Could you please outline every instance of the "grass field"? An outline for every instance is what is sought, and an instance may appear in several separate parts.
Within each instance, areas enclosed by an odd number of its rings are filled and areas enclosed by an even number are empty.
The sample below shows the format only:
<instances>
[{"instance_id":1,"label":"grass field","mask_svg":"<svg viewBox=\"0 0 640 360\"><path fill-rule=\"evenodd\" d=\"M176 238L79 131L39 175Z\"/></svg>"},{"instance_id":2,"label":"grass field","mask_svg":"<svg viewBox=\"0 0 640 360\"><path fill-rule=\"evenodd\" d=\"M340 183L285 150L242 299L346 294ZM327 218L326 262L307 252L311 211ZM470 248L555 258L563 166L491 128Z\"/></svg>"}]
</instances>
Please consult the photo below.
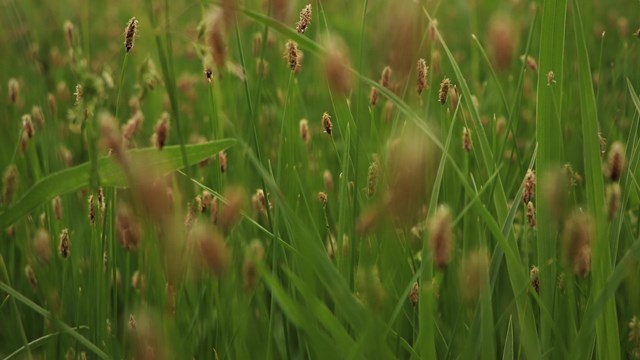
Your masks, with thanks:
<instances>
[{"instance_id":1,"label":"grass field","mask_svg":"<svg viewBox=\"0 0 640 360\"><path fill-rule=\"evenodd\" d=\"M497 359L640 359L640 97L640 2L631 0L401 0L365 0L77 1L0 0L0 176L0 358L233 359Z\"/></svg>"}]
</instances>

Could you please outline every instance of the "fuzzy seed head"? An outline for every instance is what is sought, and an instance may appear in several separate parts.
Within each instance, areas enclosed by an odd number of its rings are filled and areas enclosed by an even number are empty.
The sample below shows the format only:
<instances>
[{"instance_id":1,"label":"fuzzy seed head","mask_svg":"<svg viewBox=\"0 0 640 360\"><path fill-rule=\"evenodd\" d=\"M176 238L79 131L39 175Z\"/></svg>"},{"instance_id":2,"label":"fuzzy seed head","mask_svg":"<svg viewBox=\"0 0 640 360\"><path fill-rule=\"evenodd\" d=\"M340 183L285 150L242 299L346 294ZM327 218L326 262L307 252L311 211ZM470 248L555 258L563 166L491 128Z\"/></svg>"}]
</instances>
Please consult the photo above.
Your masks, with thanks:
<instances>
[{"instance_id":1,"label":"fuzzy seed head","mask_svg":"<svg viewBox=\"0 0 640 360\"><path fill-rule=\"evenodd\" d=\"M43 129L44 128L45 120L41 107L33 105L32 110L31 109L31 114L35 122L39 129Z\"/></svg>"},{"instance_id":2,"label":"fuzzy seed head","mask_svg":"<svg viewBox=\"0 0 640 360\"><path fill-rule=\"evenodd\" d=\"M99 115L99 121L101 133L101 140L103 147L109 151L114 158L122 164L126 163L125 154L123 149L122 138L116 123L116 120L109 113L103 113Z\"/></svg>"},{"instance_id":3,"label":"fuzzy seed head","mask_svg":"<svg viewBox=\"0 0 640 360\"><path fill-rule=\"evenodd\" d=\"M137 249L139 244L141 235L139 225L128 206L122 204L118 209L116 217L116 233L118 240L124 249L128 251Z\"/></svg>"},{"instance_id":4,"label":"fuzzy seed head","mask_svg":"<svg viewBox=\"0 0 640 360\"><path fill-rule=\"evenodd\" d=\"M167 142L169 134L169 114L164 111L160 118L156 124L155 131L152 137L152 143L157 149L162 150Z\"/></svg>"},{"instance_id":5,"label":"fuzzy seed head","mask_svg":"<svg viewBox=\"0 0 640 360\"><path fill-rule=\"evenodd\" d=\"M324 112L322 116L322 125L324 129L325 133L326 133L329 135L333 134L332 133L332 124L330 115L326 112Z\"/></svg>"},{"instance_id":6,"label":"fuzzy seed head","mask_svg":"<svg viewBox=\"0 0 640 360\"><path fill-rule=\"evenodd\" d=\"M297 43L291 40L287 40L285 47L286 48L285 52L285 56L287 60L290 70L295 72L299 72L301 65L301 53L298 48Z\"/></svg>"},{"instance_id":7,"label":"fuzzy seed head","mask_svg":"<svg viewBox=\"0 0 640 360\"><path fill-rule=\"evenodd\" d=\"M334 186L333 177L331 173L327 168L323 173L323 182L327 191L330 192L332 192L334 190Z\"/></svg>"},{"instance_id":8,"label":"fuzzy seed head","mask_svg":"<svg viewBox=\"0 0 640 360\"><path fill-rule=\"evenodd\" d=\"M258 275L257 272L256 265L263 260L265 252L264 246L263 246L261 241L257 239L253 239L248 245L245 249L245 252L243 268L243 277L245 289L248 291L250 291L254 289L257 283L257 279Z\"/></svg>"},{"instance_id":9,"label":"fuzzy seed head","mask_svg":"<svg viewBox=\"0 0 640 360\"><path fill-rule=\"evenodd\" d=\"M25 266L24 270L25 276L27 279L29 283L34 290L37 288L38 282L32 267L29 264Z\"/></svg>"},{"instance_id":10,"label":"fuzzy seed head","mask_svg":"<svg viewBox=\"0 0 640 360\"><path fill-rule=\"evenodd\" d=\"M447 206L440 206L433 217L430 219L429 226L429 243L432 256L435 264L440 270L444 270L447 266L450 260L450 254L452 246L452 240L453 236L452 227L452 222L450 210Z\"/></svg>"},{"instance_id":11,"label":"fuzzy seed head","mask_svg":"<svg viewBox=\"0 0 640 360\"><path fill-rule=\"evenodd\" d=\"M443 105L446 103L451 83L449 78L444 78L446 79L443 79L440 85L439 93L438 94L438 98L439 102Z\"/></svg>"},{"instance_id":12,"label":"fuzzy seed head","mask_svg":"<svg viewBox=\"0 0 640 360\"><path fill-rule=\"evenodd\" d=\"M608 158L608 176L611 181L618 181L624 168L626 164L626 160L625 156L624 147L621 143L616 141L612 145L609 151Z\"/></svg>"},{"instance_id":13,"label":"fuzzy seed head","mask_svg":"<svg viewBox=\"0 0 640 360\"><path fill-rule=\"evenodd\" d=\"M227 169L227 155L225 151L221 151L218 155L219 156L220 164L220 170L222 174L226 173Z\"/></svg>"},{"instance_id":14,"label":"fuzzy seed head","mask_svg":"<svg viewBox=\"0 0 640 360\"><path fill-rule=\"evenodd\" d=\"M517 40L515 36L516 32L514 31L512 22L504 16L499 16L493 18L490 22L488 32L489 46L494 63L497 70L502 71L506 70L512 63L514 52L517 47Z\"/></svg>"},{"instance_id":15,"label":"fuzzy seed head","mask_svg":"<svg viewBox=\"0 0 640 360\"><path fill-rule=\"evenodd\" d=\"M489 276L488 272L489 260L488 252L484 249L478 249L466 255L462 261L459 274L460 278L460 287L462 290L462 295L466 302L470 304L477 300L487 288Z\"/></svg>"},{"instance_id":16,"label":"fuzzy seed head","mask_svg":"<svg viewBox=\"0 0 640 360\"><path fill-rule=\"evenodd\" d=\"M8 88L9 100L10 104L16 104L18 100L20 92L20 86L18 81L14 78L10 78L8 82Z\"/></svg>"},{"instance_id":17,"label":"fuzzy seed head","mask_svg":"<svg viewBox=\"0 0 640 360\"><path fill-rule=\"evenodd\" d=\"M83 98L83 88L81 84L77 84L73 95L75 96L75 105L79 105L82 102Z\"/></svg>"},{"instance_id":18,"label":"fuzzy seed head","mask_svg":"<svg viewBox=\"0 0 640 360\"><path fill-rule=\"evenodd\" d=\"M136 17L132 17L129 21L125 29L124 38L125 36L125 43L124 41L126 53L127 52L128 54L133 47L138 28L138 21Z\"/></svg>"},{"instance_id":19,"label":"fuzzy seed head","mask_svg":"<svg viewBox=\"0 0 640 360\"><path fill-rule=\"evenodd\" d=\"M307 119L301 119L299 124L299 128L300 138L302 139L303 143L307 145L309 144L311 139L311 135L309 131L309 128Z\"/></svg>"},{"instance_id":20,"label":"fuzzy seed head","mask_svg":"<svg viewBox=\"0 0 640 360\"><path fill-rule=\"evenodd\" d=\"M95 205L94 196L92 193L88 198L88 215L90 222L91 226L95 226L96 215L95 212Z\"/></svg>"},{"instance_id":21,"label":"fuzzy seed head","mask_svg":"<svg viewBox=\"0 0 640 360\"><path fill-rule=\"evenodd\" d=\"M49 234L44 228L40 228L36 233L33 242L34 250L37 257L40 262L44 263L48 263L51 258L51 239Z\"/></svg>"},{"instance_id":22,"label":"fuzzy seed head","mask_svg":"<svg viewBox=\"0 0 640 360\"><path fill-rule=\"evenodd\" d=\"M539 270L537 266L533 265L530 270L530 280L531 284L534 289L538 294L540 293L539 274Z\"/></svg>"},{"instance_id":23,"label":"fuzzy seed head","mask_svg":"<svg viewBox=\"0 0 640 360\"><path fill-rule=\"evenodd\" d=\"M606 189L607 207L608 219L610 223L615 217L617 215L620 204L621 190L619 183L616 182L608 185Z\"/></svg>"},{"instance_id":24,"label":"fuzzy seed head","mask_svg":"<svg viewBox=\"0 0 640 360\"><path fill-rule=\"evenodd\" d=\"M323 68L325 76L331 89L336 92L343 95L348 95L351 90L353 80L352 75L349 69L351 67L349 53L348 49L343 40L335 36L327 36L322 43L327 50L327 52L323 58Z\"/></svg>"},{"instance_id":25,"label":"fuzzy seed head","mask_svg":"<svg viewBox=\"0 0 640 360\"><path fill-rule=\"evenodd\" d=\"M598 133L599 144L600 148L600 155L603 159L606 152L606 146L607 142L603 135L602 134L600 130Z\"/></svg>"},{"instance_id":26,"label":"fuzzy seed head","mask_svg":"<svg viewBox=\"0 0 640 360\"><path fill-rule=\"evenodd\" d=\"M64 31L66 38L67 45L69 48L73 48L74 38L74 25L68 20L63 24Z\"/></svg>"},{"instance_id":27,"label":"fuzzy seed head","mask_svg":"<svg viewBox=\"0 0 640 360\"><path fill-rule=\"evenodd\" d=\"M377 154L373 154L371 163L368 169L367 184L367 196L370 198L375 195L377 186L380 168L380 162Z\"/></svg>"},{"instance_id":28,"label":"fuzzy seed head","mask_svg":"<svg viewBox=\"0 0 640 360\"><path fill-rule=\"evenodd\" d=\"M263 38L262 33L258 32L254 34L253 40L252 53L255 58L259 57L262 51L263 43Z\"/></svg>"},{"instance_id":29,"label":"fuzzy seed head","mask_svg":"<svg viewBox=\"0 0 640 360\"><path fill-rule=\"evenodd\" d=\"M62 219L63 213L63 209L62 202L60 196L56 196L52 201L52 205L53 211L55 216L58 221Z\"/></svg>"},{"instance_id":30,"label":"fuzzy seed head","mask_svg":"<svg viewBox=\"0 0 640 360\"><path fill-rule=\"evenodd\" d=\"M547 74L547 86L551 86L556 83L555 76L554 72L550 70Z\"/></svg>"},{"instance_id":31,"label":"fuzzy seed head","mask_svg":"<svg viewBox=\"0 0 640 360\"><path fill-rule=\"evenodd\" d=\"M570 265L576 275L584 278L590 270L591 264L591 244L593 237L592 219L587 214L576 212L566 220L563 231L563 243L565 259L568 265Z\"/></svg>"},{"instance_id":32,"label":"fuzzy seed head","mask_svg":"<svg viewBox=\"0 0 640 360\"><path fill-rule=\"evenodd\" d=\"M204 263L215 276L221 276L224 272L229 264L230 256L229 250L227 248L223 237L213 226L203 223L197 222L189 234L189 241L199 246L201 256Z\"/></svg>"},{"instance_id":33,"label":"fuzzy seed head","mask_svg":"<svg viewBox=\"0 0 640 360\"><path fill-rule=\"evenodd\" d=\"M390 66L386 66L383 70L381 74L381 77L379 81L380 85L386 88L389 88L391 75L392 74L392 70Z\"/></svg>"},{"instance_id":34,"label":"fuzzy seed head","mask_svg":"<svg viewBox=\"0 0 640 360\"><path fill-rule=\"evenodd\" d=\"M524 204L527 204L534 199L535 194L536 176L532 169L528 169L524 179L523 188L522 201L523 199Z\"/></svg>"},{"instance_id":35,"label":"fuzzy seed head","mask_svg":"<svg viewBox=\"0 0 640 360\"><path fill-rule=\"evenodd\" d=\"M24 134L30 139L34 136L35 132L35 129L33 124L31 115L27 114L26 114L22 116L22 129Z\"/></svg>"},{"instance_id":36,"label":"fuzzy seed head","mask_svg":"<svg viewBox=\"0 0 640 360\"><path fill-rule=\"evenodd\" d=\"M371 88L370 97L370 101L371 106L376 106L378 102L378 92L377 88L373 87Z\"/></svg>"},{"instance_id":37,"label":"fuzzy seed head","mask_svg":"<svg viewBox=\"0 0 640 360\"><path fill-rule=\"evenodd\" d=\"M57 113L57 102L55 97L56 96L51 93L48 93L47 98L47 104L50 112L55 116Z\"/></svg>"},{"instance_id":38,"label":"fuzzy seed head","mask_svg":"<svg viewBox=\"0 0 640 360\"><path fill-rule=\"evenodd\" d=\"M323 208L326 208L327 203L328 199L328 196L326 192L318 192L317 197L319 202L322 204Z\"/></svg>"},{"instance_id":39,"label":"fuzzy seed head","mask_svg":"<svg viewBox=\"0 0 640 360\"><path fill-rule=\"evenodd\" d=\"M419 299L419 286L418 282L414 282L409 295L409 300L411 304L413 307L417 306Z\"/></svg>"},{"instance_id":40,"label":"fuzzy seed head","mask_svg":"<svg viewBox=\"0 0 640 360\"><path fill-rule=\"evenodd\" d=\"M10 165L5 171L3 177L3 181L2 202L7 206L10 204L16 191L18 187L18 181L19 179L17 169L15 165Z\"/></svg>"},{"instance_id":41,"label":"fuzzy seed head","mask_svg":"<svg viewBox=\"0 0 640 360\"><path fill-rule=\"evenodd\" d=\"M245 192L241 187L230 187L225 190L223 198L226 200L221 210L220 221L222 228L226 230L230 229L238 219L245 205L245 201L246 197Z\"/></svg>"},{"instance_id":42,"label":"fuzzy seed head","mask_svg":"<svg viewBox=\"0 0 640 360\"><path fill-rule=\"evenodd\" d=\"M417 61L417 79L416 90L419 97L426 88L427 88L428 84L428 76L429 68L426 64L426 60L422 58Z\"/></svg>"},{"instance_id":43,"label":"fuzzy seed head","mask_svg":"<svg viewBox=\"0 0 640 360\"><path fill-rule=\"evenodd\" d=\"M302 9L300 13L300 17L296 27L297 32L301 34L306 33L304 32L308 29L307 28L311 22L312 11L312 7L310 3Z\"/></svg>"},{"instance_id":44,"label":"fuzzy seed head","mask_svg":"<svg viewBox=\"0 0 640 360\"><path fill-rule=\"evenodd\" d=\"M65 259L70 255L70 249L71 243L69 237L68 229L63 229L59 237L59 252L61 256Z\"/></svg>"},{"instance_id":45,"label":"fuzzy seed head","mask_svg":"<svg viewBox=\"0 0 640 360\"><path fill-rule=\"evenodd\" d=\"M463 148L466 152L470 152L472 148L472 142L469 129L466 127L464 127L463 130L462 138Z\"/></svg>"},{"instance_id":46,"label":"fuzzy seed head","mask_svg":"<svg viewBox=\"0 0 640 360\"><path fill-rule=\"evenodd\" d=\"M223 15L219 8L213 7L207 16L205 32L206 40L212 59L219 70L224 69L226 65L227 54L228 53Z\"/></svg>"},{"instance_id":47,"label":"fuzzy seed head","mask_svg":"<svg viewBox=\"0 0 640 360\"><path fill-rule=\"evenodd\" d=\"M373 308L380 308L383 304L386 298L386 293L380 278L380 274L378 269L375 265L371 267L365 267L358 269L357 276L357 288L362 301L369 306Z\"/></svg>"},{"instance_id":48,"label":"fuzzy seed head","mask_svg":"<svg viewBox=\"0 0 640 360\"><path fill-rule=\"evenodd\" d=\"M529 227L531 228L535 227L536 223L536 213L534 205L530 200L526 205L526 209L527 209L526 213Z\"/></svg>"},{"instance_id":49,"label":"fuzzy seed head","mask_svg":"<svg viewBox=\"0 0 640 360\"><path fill-rule=\"evenodd\" d=\"M526 64L527 68L534 72L537 72L538 70L538 65L535 59L532 57L528 55L527 56L523 55L519 58Z\"/></svg>"}]
</instances>

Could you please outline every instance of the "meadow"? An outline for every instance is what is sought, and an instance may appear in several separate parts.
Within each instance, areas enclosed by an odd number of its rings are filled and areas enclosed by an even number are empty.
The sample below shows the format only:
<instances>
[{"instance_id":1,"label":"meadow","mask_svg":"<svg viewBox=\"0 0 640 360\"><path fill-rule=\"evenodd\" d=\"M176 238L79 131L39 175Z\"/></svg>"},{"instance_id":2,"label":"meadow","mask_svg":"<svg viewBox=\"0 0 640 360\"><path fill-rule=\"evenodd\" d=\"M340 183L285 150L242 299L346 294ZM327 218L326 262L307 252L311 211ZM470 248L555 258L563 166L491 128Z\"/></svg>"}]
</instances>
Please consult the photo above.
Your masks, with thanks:
<instances>
[{"instance_id":1,"label":"meadow","mask_svg":"<svg viewBox=\"0 0 640 360\"><path fill-rule=\"evenodd\" d=\"M629 0L388 0L207 0L61 1L0 0L0 176L0 358L5 359L566 359L640 359L640 96L640 2Z\"/></svg>"}]
</instances>

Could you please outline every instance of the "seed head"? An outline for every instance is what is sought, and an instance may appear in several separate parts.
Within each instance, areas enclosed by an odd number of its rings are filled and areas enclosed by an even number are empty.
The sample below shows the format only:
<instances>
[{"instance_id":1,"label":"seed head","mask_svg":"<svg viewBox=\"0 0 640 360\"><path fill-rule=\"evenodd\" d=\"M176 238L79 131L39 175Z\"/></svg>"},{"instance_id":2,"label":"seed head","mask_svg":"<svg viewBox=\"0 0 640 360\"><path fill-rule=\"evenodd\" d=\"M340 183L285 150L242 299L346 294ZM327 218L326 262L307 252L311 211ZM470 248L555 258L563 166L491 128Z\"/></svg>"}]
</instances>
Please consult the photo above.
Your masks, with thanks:
<instances>
[{"instance_id":1,"label":"seed head","mask_svg":"<svg viewBox=\"0 0 640 360\"><path fill-rule=\"evenodd\" d=\"M69 48L73 48L74 38L74 25L68 19L63 25L66 38L67 45Z\"/></svg>"},{"instance_id":2,"label":"seed head","mask_svg":"<svg viewBox=\"0 0 640 360\"><path fill-rule=\"evenodd\" d=\"M414 307L418 304L419 298L419 286L418 282L414 282L409 295L409 300L412 306Z\"/></svg>"},{"instance_id":3,"label":"seed head","mask_svg":"<svg viewBox=\"0 0 640 360\"><path fill-rule=\"evenodd\" d=\"M600 130L598 133L599 144L600 148L600 155L603 159L606 151L606 146L607 142L603 135L602 134Z\"/></svg>"},{"instance_id":4,"label":"seed head","mask_svg":"<svg viewBox=\"0 0 640 360\"><path fill-rule=\"evenodd\" d=\"M433 217L430 219L429 226L429 242L430 248L435 265L441 270L444 270L447 266L450 260L450 254L452 246L452 240L453 236L452 229L452 222L450 210L447 206L440 206Z\"/></svg>"},{"instance_id":5,"label":"seed head","mask_svg":"<svg viewBox=\"0 0 640 360\"><path fill-rule=\"evenodd\" d=\"M286 48L285 53L288 64L290 70L295 72L299 72L301 65L301 52L298 48L296 42L291 40L287 41L285 46Z\"/></svg>"},{"instance_id":6,"label":"seed head","mask_svg":"<svg viewBox=\"0 0 640 360\"><path fill-rule=\"evenodd\" d=\"M378 101L378 92L377 88L373 87L371 89L370 98L370 102L371 106L376 106Z\"/></svg>"},{"instance_id":7,"label":"seed head","mask_svg":"<svg viewBox=\"0 0 640 360\"><path fill-rule=\"evenodd\" d=\"M114 158L122 164L126 163L125 153L123 149L122 140L119 130L116 124L116 120L109 113L103 113L99 115L99 121L101 133L101 140L103 147L109 151Z\"/></svg>"},{"instance_id":8,"label":"seed head","mask_svg":"<svg viewBox=\"0 0 640 360\"><path fill-rule=\"evenodd\" d=\"M248 245L245 249L244 261L243 268L243 277L245 288L248 292L249 291L255 288L257 281L257 273L256 264L262 261L264 257L265 251L264 247L261 242L257 239L253 239Z\"/></svg>"},{"instance_id":9,"label":"seed head","mask_svg":"<svg viewBox=\"0 0 640 360\"><path fill-rule=\"evenodd\" d=\"M322 204L323 208L326 208L327 203L328 199L327 193L325 192L318 192L317 197L321 204Z\"/></svg>"},{"instance_id":10,"label":"seed head","mask_svg":"<svg viewBox=\"0 0 640 360\"><path fill-rule=\"evenodd\" d=\"M89 207L88 211L88 215L90 222L91 226L95 225L95 217L96 219L95 211L95 207L94 196L92 193L88 198L88 207Z\"/></svg>"},{"instance_id":11,"label":"seed head","mask_svg":"<svg viewBox=\"0 0 640 360\"><path fill-rule=\"evenodd\" d=\"M516 32L514 31L512 22L509 19L502 16L503 17L495 17L490 21L488 33L489 45L496 69L502 71L507 69L511 65L515 49L517 48L517 40L515 36Z\"/></svg>"},{"instance_id":12,"label":"seed head","mask_svg":"<svg viewBox=\"0 0 640 360\"><path fill-rule=\"evenodd\" d=\"M590 270L591 262L591 243L593 236L592 221L589 216L583 213L576 212L569 217L565 223L563 233L564 251L565 259L572 268L575 274L581 277L585 277Z\"/></svg>"},{"instance_id":13,"label":"seed head","mask_svg":"<svg viewBox=\"0 0 640 360\"><path fill-rule=\"evenodd\" d=\"M449 78L444 78L446 79L443 79L440 85L440 87L438 97L439 102L443 105L446 103L449 91L451 84Z\"/></svg>"},{"instance_id":14,"label":"seed head","mask_svg":"<svg viewBox=\"0 0 640 360\"><path fill-rule=\"evenodd\" d=\"M472 148L472 142L469 129L466 127L463 128L463 133L462 138L463 148L466 152L470 152Z\"/></svg>"},{"instance_id":15,"label":"seed head","mask_svg":"<svg viewBox=\"0 0 640 360\"><path fill-rule=\"evenodd\" d=\"M222 151L217 155L219 156L220 164L220 169L221 173L225 173L227 170L227 156L226 152Z\"/></svg>"},{"instance_id":16,"label":"seed head","mask_svg":"<svg viewBox=\"0 0 640 360\"><path fill-rule=\"evenodd\" d=\"M152 136L152 143L157 149L162 150L165 145L169 135L169 115L167 112L163 112L161 116L156 125L154 134Z\"/></svg>"},{"instance_id":17,"label":"seed head","mask_svg":"<svg viewBox=\"0 0 640 360\"><path fill-rule=\"evenodd\" d=\"M536 178L535 173L530 169L528 169L524 179L523 188L522 201L523 199L524 204L527 204L534 199L535 192Z\"/></svg>"},{"instance_id":18,"label":"seed head","mask_svg":"<svg viewBox=\"0 0 640 360\"><path fill-rule=\"evenodd\" d=\"M332 192L334 188L334 186L333 177L331 173L327 168L323 173L323 180L325 187L328 192Z\"/></svg>"},{"instance_id":19,"label":"seed head","mask_svg":"<svg viewBox=\"0 0 640 360\"><path fill-rule=\"evenodd\" d=\"M24 268L24 272L27 279L32 288L35 290L37 287L38 282L34 272L31 266L29 264Z\"/></svg>"},{"instance_id":20,"label":"seed head","mask_svg":"<svg viewBox=\"0 0 640 360\"><path fill-rule=\"evenodd\" d=\"M58 221L62 219L63 213L63 209L61 200L60 196L56 196L52 201L52 206L54 213L55 216Z\"/></svg>"},{"instance_id":21,"label":"seed head","mask_svg":"<svg viewBox=\"0 0 640 360\"><path fill-rule=\"evenodd\" d=\"M463 297L467 303L472 303L480 297L487 287L488 281L488 271L489 259L487 251L484 249L478 249L465 256L460 267L460 285Z\"/></svg>"},{"instance_id":22,"label":"seed head","mask_svg":"<svg viewBox=\"0 0 640 360\"><path fill-rule=\"evenodd\" d=\"M75 95L75 105L79 105L82 101L83 97L83 89L81 84L77 84L75 88L74 97Z\"/></svg>"},{"instance_id":23,"label":"seed head","mask_svg":"<svg viewBox=\"0 0 640 360\"><path fill-rule=\"evenodd\" d=\"M139 226L131 211L127 205L121 205L117 211L116 222L116 234L119 241L123 248L128 251L137 249L140 239L140 231Z\"/></svg>"},{"instance_id":24,"label":"seed head","mask_svg":"<svg viewBox=\"0 0 640 360\"><path fill-rule=\"evenodd\" d=\"M390 66L386 66L383 70L381 74L381 77L379 81L380 85L386 88L389 88L390 80L392 72L392 70Z\"/></svg>"},{"instance_id":25,"label":"seed head","mask_svg":"<svg viewBox=\"0 0 640 360\"><path fill-rule=\"evenodd\" d=\"M57 113L57 102L55 97L56 96L51 93L48 93L47 98L47 102L49 110L54 117Z\"/></svg>"},{"instance_id":26,"label":"seed head","mask_svg":"<svg viewBox=\"0 0 640 360\"><path fill-rule=\"evenodd\" d=\"M330 135L332 134L332 124L330 115L326 112L324 112L322 118L322 125L326 133Z\"/></svg>"},{"instance_id":27,"label":"seed head","mask_svg":"<svg viewBox=\"0 0 640 360\"><path fill-rule=\"evenodd\" d=\"M230 255L225 243L223 236L212 226L201 222L197 222L189 234L189 241L199 246L201 256L204 263L211 271L215 276L221 276L228 266Z\"/></svg>"},{"instance_id":28,"label":"seed head","mask_svg":"<svg viewBox=\"0 0 640 360\"><path fill-rule=\"evenodd\" d=\"M373 154L371 163L368 169L367 184L367 196L370 198L375 195L379 174L380 167L380 163L377 154Z\"/></svg>"},{"instance_id":29,"label":"seed head","mask_svg":"<svg viewBox=\"0 0 640 360\"><path fill-rule=\"evenodd\" d=\"M31 114L38 128L43 129L44 127L45 122L44 115L42 111L41 107L34 105L32 108Z\"/></svg>"},{"instance_id":30,"label":"seed head","mask_svg":"<svg viewBox=\"0 0 640 360\"><path fill-rule=\"evenodd\" d=\"M626 164L626 160L625 156L624 147L621 143L616 141L612 145L609 151L608 158L608 176L611 181L618 181L624 168Z\"/></svg>"},{"instance_id":31,"label":"seed head","mask_svg":"<svg viewBox=\"0 0 640 360\"><path fill-rule=\"evenodd\" d=\"M526 205L527 211L527 218L529 227L531 228L535 227L536 223L536 213L534 205L530 200Z\"/></svg>"},{"instance_id":32,"label":"seed head","mask_svg":"<svg viewBox=\"0 0 640 360\"><path fill-rule=\"evenodd\" d=\"M301 10L300 14L300 18L297 24L296 28L297 32L303 34L307 29L307 28L311 22L312 8L311 4L308 4Z\"/></svg>"},{"instance_id":33,"label":"seed head","mask_svg":"<svg viewBox=\"0 0 640 360\"><path fill-rule=\"evenodd\" d=\"M212 59L219 70L224 69L226 64L227 54L227 47L224 21L222 13L219 8L214 7L208 14L206 22L205 34L207 43Z\"/></svg>"},{"instance_id":34,"label":"seed head","mask_svg":"<svg viewBox=\"0 0 640 360\"><path fill-rule=\"evenodd\" d=\"M220 221L221 226L225 231L231 228L235 223L239 217L245 205L245 201L246 197L245 192L241 187L230 187L225 190L223 198L226 200L221 210Z\"/></svg>"},{"instance_id":35,"label":"seed head","mask_svg":"<svg viewBox=\"0 0 640 360\"><path fill-rule=\"evenodd\" d=\"M35 132L35 128L34 128L31 115L27 114L26 114L22 116L22 125L23 133L30 139L34 136Z\"/></svg>"},{"instance_id":36,"label":"seed head","mask_svg":"<svg viewBox=\"0 0 640 360\"><path fill-rule=\"evenodd\" d=\"M426 64L425 60L421 58L417 63L417 81L416 90L419 97L426 88L427 88L428 84L428 76L429 68Z\"/></svg>"},{"instance_id":37,"label":"seed head","mask_svg":"<svg viewBox=\"0 0 640 360\"><path fill-rule=\"evenodd\" d=\"M14 78L10 78L8 82L8 88L9 100L10 104L16 104L18 100L20 92L20 86L18 81Z\"/></svg>"},{"instance_id":38,"label":"seed head","mask_svg":"<svg viewBox=\"0 0 640 360\"><path fill-rule=\"evenodd\" d=\"M327 49L327 53L323 58L323 67L325 75L331 89L336 92L345 96L349 94L352 86L352 75L349 69L351 68L349 53L348 49L343 40L335 36L327 36L323 41L323 45Z\"/></svg>"},{"instance_id":39,"label":"seed head","mask_svg":"<svg viewBox=\"0 0 640 360\"><path fill-rule=\"evenodd\" d=\"M63 229L59 237L60 242L59 243L59 252L62 257L66 259L70 254L70 249L71 243L69 237L68 229Z\"/></svg>"},{"instance_id":40,"label":"seed head","mask_svg":"<svg viewBox=\"0 0 640 360\"><path fill-rule=\"evenodd\" d=\"M357 288L362 301L373 308L380 308L383 304L386 298L386 294L380 278L379 269L375 266L370 267L363 267L357 270Z\"/></svg>"},{"instance_id":41,"label":"seed head","mask_svg":"<svg viewBox=\"0 0 640 360\"><path fill-rule=\"evenodd\" d=\"M263 45L263 38L262 33L258 32L254 33L252 51L253 56L257 58L261 54Z\"/></svg>"},{"instance_id":42,"label":"seed head","mask_svg":"<svg viewBox=\"0 0 640 360\"><path fill-rule=\"evenodd\" d=\"M36 255L40 262L47 263L51 260L51 239L49 234L44 228L40 228L36 233L33 241L34 249Z\"/></svg>"},{"instance_id":43,"label":"seed head","mask_svg":"<svg viewBox=\"0 0 640 360\"><path fill-rule=\"evenodd\" d=\"M17 190L18 186L18 174L16 166L12 164L5 170L3 177L3 185L2 198L4 205L8 206L11 202L14 195Z\"/></svg>"},{"instance_id":44,"label":"seed head","mask_svg":"<svg viewBox=\"0 0 640 360\"><path fill-rule=\"evenodd\" d=\"M309 131L308 123L307 119L301 119L299 123L299 127L300 137L302 139L303 143L308 145L309 144L311 139L311 135Z\"/></svg>"},{"instance_id":45,"label":"seed head","mask_svg":"<svg viewBox=\"0 0 640 360\"><path fill-rule=\"evenodd\" d=\"M129 21L126 27L124 35L125 37L125 43L124 41L126 53L129 53L131 49L132 49L134 45L134 41L137 33L138 22L136 18L132 17Z\"/></svg>"},{"instance_id":46,"label":"seed head","mask_svg":"<svg viewBox=\"0 0 640 360\"><path fill-rule=\"evenodd\" d=\"M524 61L529 69L534 72L537 72L538 68L538 66L536 60L532 57L528 55L527 56L523 55L520 57L522 61Z\"/></svg>"},{"instance_id":47,"label":"seed head","mask_svg":"<svg viewBox=\"0 0 640 360\"><path fill-rule=\"evenodd\" d=\"M537 266L533 265L530 270L530 279L531 285L538 294L540 293L539 274L539 270Z\"/></svg>"},{"instance_id":48,"label":"seed head","mask_svg":"<svg viewBox=\"0 0 640 360\"><path fill-rule=\"evenodd\" d=\"M550 86L556 83L555 76L554 72L550 70L547 74L547 86Z\"/></svg>"},{"instance_id":49,"label":"seed head","mask_svg":"<svg viewBox=\"0 0 640 360\"><path fill-rule=\"evenodd\" d=\"M608 219L610 223L613 220L617 214L620 204L621 190L620 186L617 182L608 185L606 189Z\"/></svg>"}]
</instances>

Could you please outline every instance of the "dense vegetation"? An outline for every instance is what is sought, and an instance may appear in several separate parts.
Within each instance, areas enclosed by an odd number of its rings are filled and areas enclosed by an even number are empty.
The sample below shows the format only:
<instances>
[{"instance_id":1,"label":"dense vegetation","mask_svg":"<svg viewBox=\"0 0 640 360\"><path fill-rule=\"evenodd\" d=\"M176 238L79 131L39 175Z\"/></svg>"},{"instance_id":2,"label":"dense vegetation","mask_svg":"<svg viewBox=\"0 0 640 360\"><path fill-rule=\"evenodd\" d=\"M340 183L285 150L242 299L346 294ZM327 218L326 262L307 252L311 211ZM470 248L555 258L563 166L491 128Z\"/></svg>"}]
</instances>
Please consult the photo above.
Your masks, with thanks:
<instances>
[{"instance_id":1,"label":"dense vegetation","mask_svg":"<svg viewBox=\"0 0 640 360\"><path fill-rule=\"evenodd\" d=\"M1 140L0 145L0 357L5 358L228 358L235 359L364 358L603 359L640 358L640 225L639 221L640 89L640 3L628 0L448 1L314 0L132 1L128 2L7 0L0 3Z\"/></svg>"}]
</instances>

